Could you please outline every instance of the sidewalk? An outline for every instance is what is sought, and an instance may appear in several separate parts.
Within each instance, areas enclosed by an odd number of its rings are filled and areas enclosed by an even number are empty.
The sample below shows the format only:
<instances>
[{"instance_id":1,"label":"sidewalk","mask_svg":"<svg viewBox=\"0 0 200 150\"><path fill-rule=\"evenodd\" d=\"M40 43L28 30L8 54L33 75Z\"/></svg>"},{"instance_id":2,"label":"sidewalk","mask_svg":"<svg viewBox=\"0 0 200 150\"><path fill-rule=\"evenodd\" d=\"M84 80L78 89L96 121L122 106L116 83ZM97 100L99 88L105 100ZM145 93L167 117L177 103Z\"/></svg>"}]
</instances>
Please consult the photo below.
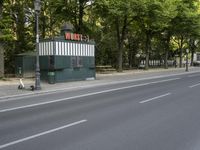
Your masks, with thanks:
<instances>
[{"instance_id":1,"label":"sidewalk","mask_svg":"<svg viewBox=\"0 0 200 150\"><path fill-rule=\"evenodd\" d=\"M103 84L108 84L114 82L126 80L138 80L143 78L147 78L157 76L174 74L185 73L185 68L170 68L168 69L149 69L148 71L142 70L126 70L121 73L115 72L108 74L97 74L96 76L96 80L85 81L81 81L67 82L63 83L49 84L45 82L41 82L41 84L42 90L38 91L31 91L30 89L30 85L34 85L35 83L34 79L23 79L24 84L26 89L22 90L18 90L19 80L18 78L6 79L8 80L4 81L0 80L0 99L2 99L19 95L26 95L42 93L49 92L54 92L62 90L66 90L68 91L83 88L95 86ZM200 67L193 67L189 69L189 73L195 71L200 72Z\"/></svg>"}]
</instances>

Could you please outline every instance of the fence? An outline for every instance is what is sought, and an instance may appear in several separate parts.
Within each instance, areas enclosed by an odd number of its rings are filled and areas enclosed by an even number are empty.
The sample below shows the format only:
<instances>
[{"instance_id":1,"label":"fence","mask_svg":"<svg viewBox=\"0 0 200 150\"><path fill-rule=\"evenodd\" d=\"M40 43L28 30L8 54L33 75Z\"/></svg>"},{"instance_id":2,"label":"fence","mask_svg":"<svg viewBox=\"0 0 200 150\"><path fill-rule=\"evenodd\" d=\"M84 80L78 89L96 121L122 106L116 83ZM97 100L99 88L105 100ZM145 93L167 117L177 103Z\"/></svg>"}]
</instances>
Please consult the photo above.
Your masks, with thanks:
<instances>
[{"instance_id":1,"label":"fence","mask_svg":"<svg viewBox=\"0 0 200 150\"><path fill-rule=\"evenodd\" d=\"M149 60L149 67L160 67L164 66L165 63L164 60ZM146 63L146 60L141 60L139 66L139 68L144 68ZM175 64L174 60L169 60L167 61L169 68L171 66L175 66Z\"/></svg>"}]
</instances>

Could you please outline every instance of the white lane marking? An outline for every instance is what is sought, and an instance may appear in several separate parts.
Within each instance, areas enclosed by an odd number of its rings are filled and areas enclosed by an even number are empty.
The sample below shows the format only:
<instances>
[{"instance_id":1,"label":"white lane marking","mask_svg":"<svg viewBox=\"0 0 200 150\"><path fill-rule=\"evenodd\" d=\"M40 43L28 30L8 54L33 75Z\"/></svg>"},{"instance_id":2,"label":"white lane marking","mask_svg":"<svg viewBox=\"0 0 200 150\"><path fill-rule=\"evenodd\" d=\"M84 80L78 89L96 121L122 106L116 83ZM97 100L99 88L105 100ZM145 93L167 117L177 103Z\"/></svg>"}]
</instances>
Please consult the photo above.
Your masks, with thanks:
<instances>
[{"instance_id":1,"label":"white lane marking","mask_svg":"<svg viewBox=\"0 0 200 150\"><path fill-rule=\"evenodd\" d=\"M0 110L0 113L7 112L11 111L16 110L27 108L31 108L32 107L44 105L58 102L65 101L73 99L85 97L99 94L112 92L115 91L126 89L137 87L153 84L166 82L171 81L177 80L181 78L172 78L174 79L169 79L157 81L151 82L135 85L133 85L125 87L118 88L112 89L96 92L80 95L66 98L60 99L44 102L33 104L17 107L4 109L2 110Z\"/></svg>"},{"instance_id":2,"label":"white lane marking","mask_svg":"<svg viewBox=\"0 0 200 150\"><path fill-rule=\"evenodd\" d=\"M171 93L167 93L167 94L162 95L152 98L138 102L142 104L147 102L161 98L165 97L169 95L171 95Z\"/></svg>"},{"instance_id":3,"label":"white lane marking","mask_svg":"<svg viewBox=\"0 0 200 150\"><path fill-rule=\"evenodd\" d=\"M193 88L197 86L200 86L200 83L196 84L189 86L189 88Z\"/></svg>"},{"instance_id":4,"label":"white lane marking","mask_svg":"<svg viewBox=\"0 0 200 150\"><path fill-rule=\"evenodd\" d=\"M37 134L24 138L11 142L10 142L6 144L0 145L0 149L2 149L13 145L27 141L38 137L52 133L66 128L77 125L88 121L86 120L83 120L79 121L63 126L53 129L43 132Z\"/></svg>"}]
</instances>

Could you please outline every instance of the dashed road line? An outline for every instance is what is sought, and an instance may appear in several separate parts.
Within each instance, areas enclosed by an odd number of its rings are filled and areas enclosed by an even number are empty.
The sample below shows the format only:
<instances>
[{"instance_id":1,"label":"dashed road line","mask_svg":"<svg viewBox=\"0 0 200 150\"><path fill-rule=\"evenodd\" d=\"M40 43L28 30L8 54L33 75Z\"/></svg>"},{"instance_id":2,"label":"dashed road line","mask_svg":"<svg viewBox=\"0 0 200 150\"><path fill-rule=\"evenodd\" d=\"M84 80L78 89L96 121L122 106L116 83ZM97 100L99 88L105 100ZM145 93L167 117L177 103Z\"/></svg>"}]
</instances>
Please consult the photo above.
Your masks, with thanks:
<instances>
[{"instance_id":1,"label":"dashed road line","mask_svg":"<svg viewBox=\"0 0 200 150\"><path fill-rule=\"evenodd\" d=\"M48 130L34 135L30 136L14 141L1 145L0 144L0 149L1 149L14 145L30 140L36 138L46 135L51 133L56 132L60 130L62 130L66 128L74 126L82 123L87 122L87 120L81 120L70 124L68 124L64 126L59 127L54 129Z\"/></svg>"},{"instance_id":2,"label":"dashed road line","mask_svg":"<svg viewBox=\"0 0 200 150\"><path fill-rule=\"evenodd\" d=\"M200 86L200 83L195 84L188 87L190 88L193 88L199 86Z\"/></svg>"},{"instance_id":3,"label":"dashed road line","mask_svg":"<svg viewBox=\"0 0 200 150\"><path fill-rule=\"evenodd\" d=\"M141 104L152 101L158 99L171 95L171 93L168 93L158 96L145 100L138 102Z\"/></svg>"}]
</instances>

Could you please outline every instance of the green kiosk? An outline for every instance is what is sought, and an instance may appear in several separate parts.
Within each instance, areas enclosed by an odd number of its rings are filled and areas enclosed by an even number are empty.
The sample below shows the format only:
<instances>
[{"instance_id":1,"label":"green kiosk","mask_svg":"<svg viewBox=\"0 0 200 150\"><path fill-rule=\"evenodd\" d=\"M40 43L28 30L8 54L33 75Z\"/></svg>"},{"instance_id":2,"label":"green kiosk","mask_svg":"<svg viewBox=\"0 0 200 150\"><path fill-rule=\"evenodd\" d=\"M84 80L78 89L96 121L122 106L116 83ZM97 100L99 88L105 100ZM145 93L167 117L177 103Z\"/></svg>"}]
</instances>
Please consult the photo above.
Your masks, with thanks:
<instances>
[{"instance_id":1,"label":"green kiosk","mask_svg":"<svg viewBox=\"0 0 200 150\"><path fill-rule=\"evenodd\" d=\"M90 37L79 34L72 33L70 28L66 26L65 27L61 32L61 36L62 34L63 36L52 38L54 39L47 39L40 41L39 46L40 69L41 73L41 78L42 80L46 80L50 83L63 82L65 81L80 80L95 79L95 44L93 41L89 40L89 38Z\"/></svg>"}]
</instances>

